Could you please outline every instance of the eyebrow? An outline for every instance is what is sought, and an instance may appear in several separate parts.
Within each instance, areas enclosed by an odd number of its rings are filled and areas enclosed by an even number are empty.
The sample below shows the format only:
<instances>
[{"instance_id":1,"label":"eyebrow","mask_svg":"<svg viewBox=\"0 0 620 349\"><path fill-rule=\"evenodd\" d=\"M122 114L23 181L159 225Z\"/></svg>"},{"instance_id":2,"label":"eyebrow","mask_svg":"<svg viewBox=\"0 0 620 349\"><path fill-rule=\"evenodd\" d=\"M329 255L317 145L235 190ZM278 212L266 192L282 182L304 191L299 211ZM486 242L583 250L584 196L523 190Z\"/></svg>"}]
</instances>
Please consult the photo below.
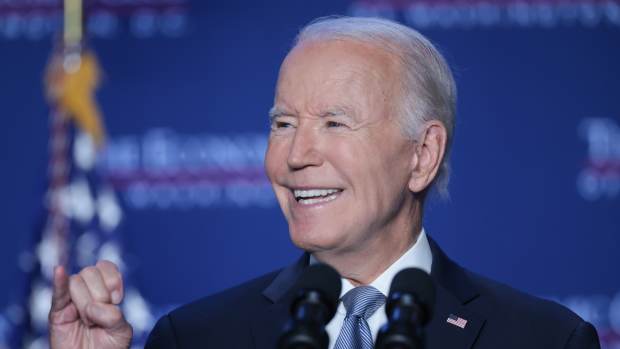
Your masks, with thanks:
<instances>
[{"instance_id":1,"label":"eyebrow","mask_svg":"<svg viewBox=\"0 0 620 349\"><path fill-rule=\"evenodd\" d=\"M352 108L343 106L333 106L335 107L327 108L322 114L321 112L321 117L325 117L330 116L334 117L343 116L351 119L355 119L356 112L355 114L355 112Z\"/></svg>"},{"instance_id":2,"label":"eyebrow","mask_svg":"<svg viewBox=\"0 0 620 349\"><path fill-rule=\"evenodd\" d=\"M331 108L327 110L321 114L322 117L331 116L345 116L349 115L349 111L348 113L344 108L340 108L336 107L338 108Z\"/></svg>"},{"instance_id":3,"label":"eyebrow","mask_svg":"<svg viewBox=\"0 0 620 349\"><path fill-rule=\"evenodd\" d=\"M269 111L268 116L269 114L269 121L272 122L277 118L284 115L291 116L293 116L293 114L276 106L273 106Z\"/></svg>"},{"instance_id":4,"label":"eyebrow","mask_svg":"<svg viewBox=\"0 0 620 349\"><path fill-rule=\"evenodd\" d=\"M354 111L350 108L340 106L337 106L326 109L324 112L321 112L320 117L329 117L329 116L333 117L342 116L351 118L355 119L355 115ZM295 114L281 108L277 106L273 106L269 111L268 116L269 114L269 121L272 122L277 118L281 116L295 116Z\"/></svg>"}]
</instances>

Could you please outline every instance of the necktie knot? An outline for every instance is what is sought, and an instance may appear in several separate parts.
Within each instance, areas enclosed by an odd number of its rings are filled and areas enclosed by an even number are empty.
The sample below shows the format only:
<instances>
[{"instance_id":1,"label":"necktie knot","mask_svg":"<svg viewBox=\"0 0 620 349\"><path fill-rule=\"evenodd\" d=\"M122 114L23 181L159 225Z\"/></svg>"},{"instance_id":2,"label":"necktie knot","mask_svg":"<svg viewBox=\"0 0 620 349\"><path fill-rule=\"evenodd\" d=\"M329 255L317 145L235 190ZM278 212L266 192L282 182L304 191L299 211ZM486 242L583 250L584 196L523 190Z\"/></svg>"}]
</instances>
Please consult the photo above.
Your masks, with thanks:
<instances>
[{"instance_id":1,"label":"necktie knot","mask_svg":"<svg viewBox=\"0 0 620 349\"><path fill-rule=\"evenodd\" d=\"M379 308L385 303L385 296L375 288L371 286L359 286L347 292L342 298L342 302L347 312L341 331L336 341L334 349L373 349L373 344L372 333L366 320Z\"/></svg>"},{"instance_id":2,"label":"necktie knot","mask_svg":"<svg viewBox=\"0 0 620 349\"><path fill-rule=\"evenodd\" d=\"M375 288L371 286L360 286L352 289L345 294L342 298L343 305L347 311L347 316L354 316L366 320L379 308L385 303L385 296Z\"/></svg>"}]
</instances>

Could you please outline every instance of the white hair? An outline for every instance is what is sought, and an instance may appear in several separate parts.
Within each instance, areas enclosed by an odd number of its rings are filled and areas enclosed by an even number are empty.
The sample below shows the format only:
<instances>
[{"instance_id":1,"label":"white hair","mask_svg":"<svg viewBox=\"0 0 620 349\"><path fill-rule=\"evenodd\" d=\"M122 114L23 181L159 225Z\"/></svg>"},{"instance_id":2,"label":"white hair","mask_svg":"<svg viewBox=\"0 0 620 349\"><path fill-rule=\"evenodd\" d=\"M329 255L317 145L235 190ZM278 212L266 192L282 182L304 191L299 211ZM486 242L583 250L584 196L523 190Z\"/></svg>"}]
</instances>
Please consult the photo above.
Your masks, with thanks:
<instances>
[{"instance_id":1,"label":"white hair","mask_svg":"<svg viewBox=\"0 0 620 349\"><path fill-rule=\"evenodd\" d=\"M438 174L433 183L440 194L446 197L449 178L449 157L454 128L456 107L456 85L448 64L432 43L416 30L389 20L377 18L345 17L330 16L317 19L300 30L294 45L312 41L349 40L370 45L386 51L398 59L404 73L402 84L401 100L397 110L401 115L401 124L406 135L413 139L418 139L424 121L437 120L443 123L447 131L447 142L445 155L442 160Z\"/></svg>"}]
</instances>

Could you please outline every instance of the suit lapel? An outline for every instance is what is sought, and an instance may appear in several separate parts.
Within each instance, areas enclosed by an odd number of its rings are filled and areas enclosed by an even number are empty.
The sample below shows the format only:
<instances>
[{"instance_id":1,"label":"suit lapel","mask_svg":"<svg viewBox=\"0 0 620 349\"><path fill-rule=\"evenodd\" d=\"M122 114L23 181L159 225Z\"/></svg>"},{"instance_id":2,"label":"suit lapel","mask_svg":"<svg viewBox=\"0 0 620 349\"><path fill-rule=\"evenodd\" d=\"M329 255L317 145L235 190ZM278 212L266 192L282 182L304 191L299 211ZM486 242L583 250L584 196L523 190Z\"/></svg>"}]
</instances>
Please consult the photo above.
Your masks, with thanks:
<instances>
[{"instance_id":1,"label":"suit lapel","mask_svg":"<svg viewBox=\"0 0 620 349\"><path fill-rule=\"evenodd\" d=\"M255 348L275 348L279 336L289 318L289 308L295 296L295 291L294 286L308 264L309 258L309 254L305 253L295 263L282 270L274 279L270 285L263 291L263 295L270 303L264 313L258 314L252 314L251 327L252 335L254 340Z\"/></svg>"},{"instance_id":2,"label":"suit lapel","mask_svg":"<svg viewBox=\"0 0 620 349\"><path fill-rule=\"evenodd\" d=\"M276 344L279 336L282 331L285 324L289 317L289 305L292 300L292 296L290 300L284 299L280 302L272 304L266 312L261 314L252 314L251 329L255 348L276 348Z\"/></svg>"},{"instance_id":3,"label":"suit lapel","mask_svg":"<svg viewBox=\"0 0 620 349\"><path fill-rule=\"evenodd\" d=\"M436 286L436 302L433 317L426 330L428 348L442 348L465 349L471 348L475 342L485 322L484 318L468 308L467 304L479 297L479 293L472 283L464 270L448 258L433 240L429 238L433 259L431 274Z\"/></svg>"},{"instance_id":4,"label":"suit lapel","mask_svg":"<svg viewBox=\"0 0 620 349\"><path fill-rule=\"evenodd\" d=\"M485 320L477 314L471 311L465 306L460 303L451 293L441 286L438 286L436 290L436 302L435 309L432 320L426 328L427 348L441 348L464 349L471 348L477 338L480 331L484 324ZM449 317L453 319L452 323L448 321ZM459 319L466 321L464 324Z\"/></svg>"}]
</instances>

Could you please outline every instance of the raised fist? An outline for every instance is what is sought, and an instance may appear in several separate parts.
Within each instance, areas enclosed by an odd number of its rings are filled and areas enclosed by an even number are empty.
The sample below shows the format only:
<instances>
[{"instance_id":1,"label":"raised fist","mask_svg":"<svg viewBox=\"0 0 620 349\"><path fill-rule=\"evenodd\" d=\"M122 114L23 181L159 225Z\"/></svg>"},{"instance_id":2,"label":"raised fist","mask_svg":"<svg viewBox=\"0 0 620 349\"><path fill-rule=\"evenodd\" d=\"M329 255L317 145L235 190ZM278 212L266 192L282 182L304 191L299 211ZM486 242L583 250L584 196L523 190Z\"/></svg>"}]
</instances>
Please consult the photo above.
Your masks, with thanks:
<instances>
[{"instance_id":1,"label":"raised fist","mask_svg":"<svg viewBox=\"0 0 620 349\"><path fill-rule=\"evenodd\" d=\"M92 348L103 349L124 349L129 348L131 342L133 330L129 323L125 320L119 305L123 298L123 283L121 274L116 265L108 261L100 261L94 266L86 267L78 273L69 277L63 267L56 267L54 272L52 304L49 315L50 345L52 349Z\"/></svg>"}]
</instances>

